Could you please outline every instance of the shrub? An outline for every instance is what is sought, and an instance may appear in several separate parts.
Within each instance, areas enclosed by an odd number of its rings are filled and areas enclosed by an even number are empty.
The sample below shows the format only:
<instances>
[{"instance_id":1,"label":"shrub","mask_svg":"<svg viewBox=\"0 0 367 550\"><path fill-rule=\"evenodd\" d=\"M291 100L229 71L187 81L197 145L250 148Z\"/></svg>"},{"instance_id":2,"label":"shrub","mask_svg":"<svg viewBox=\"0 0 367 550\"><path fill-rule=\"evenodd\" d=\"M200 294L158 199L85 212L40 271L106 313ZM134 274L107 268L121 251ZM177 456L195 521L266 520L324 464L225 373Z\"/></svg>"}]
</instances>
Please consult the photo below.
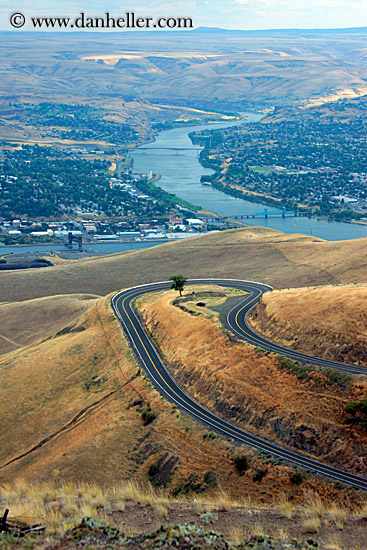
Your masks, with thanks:
<instances>
[{"instance_id":1,"label":"shrub","mask_svg":"<svg viewBox=\"0 0 367 550\"><path fill-rule=\"evenodd\" d=\"M253 481L256 482L261 482L264 476L266 475L267 471L266 469L258 469L254 475L253 477Z\"/></svg>"},{"instance_id":2,"label":"shrub","mask_svg":"<svg viewBox=\"0 0 367 550\"><path fill-rule=\"evenodd\" d=\"M303 479L303 475L299 472L295 472L290 475L290 482L295 485L299 485L302 483Z\"/></svg>"},{"instance_id":3,"label":"shrub","mask_svg":"<svg viewBox=\"0 0 367 550\"><path fill-rule=\"evenodd\" d=\"M367 432L367 399L365 398L358 401L350 402L346 403L344 408L346 413L351 414L351 415L356 423L360 423L363 429Z\"/></svg>"},{"instance_id":4,"label":"shrub","mask_svg":"<svg viewBox=\"0 0 367 550\"><path fill-rule=\"evenodd\" d=\"M154 421L155 417L156 419L156 414L152 411L150 407L148 407L142 411L141 415L144 421L144 425L147 425Z\"/></svg>"},{"instance_id":5,"label":"shrub","mask_svg":"<svg viewBox=\"0 0 367 550\"><path fill-rule=\"evenodd\" d=\"M34 260L33 259L33 263L43 264L44 265L53 266L52 262L51 261L44 258L38 258Z\"/></svg>"},{"instance_id":6,"label":"shrub","mask_svg":"<svg viewBox=\"0 0 367 550\"><path fill-rule=\"evenodd\" d=\"M244 455L240 455L234 458L234 463L236 468L240 475L241 476L243 475L248 468L248 464L247 457Z\"/></svg>"},{"instance_id":7,"label":"shrub","mask_svg":"<svg viewBox=\"0 0 367 550\"><path fill-rule=\"evenodd\" d=\"M154 464L152 464L149 469L148 474L150 481L158 472L158 463Z\"/></svg>"},{"instance_id":8,"label":"shrub","mask_svg":"<svg viewBox=\"0 0 367 550\"><path fill-rule=\"evenodd\" d=\"M291 373L295 375L301 380L308 380L310 376L310 369L299 365L299 363L288 358L283 356L278 356L279 366L283 369L287 370Z\"/></svg>"}]
</instances>

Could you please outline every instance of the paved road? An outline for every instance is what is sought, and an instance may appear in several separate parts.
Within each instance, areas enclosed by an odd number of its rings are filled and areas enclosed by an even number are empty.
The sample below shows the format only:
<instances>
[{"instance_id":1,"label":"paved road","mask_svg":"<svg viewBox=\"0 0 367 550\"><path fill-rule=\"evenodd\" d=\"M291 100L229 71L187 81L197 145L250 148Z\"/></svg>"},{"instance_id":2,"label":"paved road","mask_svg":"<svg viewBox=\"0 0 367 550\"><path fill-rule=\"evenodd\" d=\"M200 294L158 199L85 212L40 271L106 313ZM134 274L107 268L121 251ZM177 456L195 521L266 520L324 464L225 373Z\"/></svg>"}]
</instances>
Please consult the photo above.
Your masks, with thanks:
<instances>
[{"instance_id":1,"label":"paved road","mask_svg":"<svg viewBox=\"0 0 367 550\"><path fill-rule=\"evenodd\" d=\"M211 428L227 436L303 467L307 469L327 476L344 483L367 490L367 479L332 467L312 459L300 453L290 451L270 442L255 436L220 418L206 409L186 394L176 383L168 373L159 355L150 339L145 332L133 307L133 300L143 294L169 289L171 282L159 282L135 287L121 291L112 298L112 306L121 324L146 371L157 389L166 397L194 417ZM269 350L272 343L262 339L250 330L247 326L244 318L246 314L258 301L264 292L271 290L269 286L254 282L223 279L200 279L198 280L189 280L187 284L217 284L221 286L233 287L249 292L248 296L228 314L228 324L237 335ZM273 351L283 353L284 348L274 345ZM334 366L345 368L337 363L329 362ZM297 353L292 351L292 357L297 358ZM319 364L319 359L309 358Z\"/></svg>"}]
</instances>

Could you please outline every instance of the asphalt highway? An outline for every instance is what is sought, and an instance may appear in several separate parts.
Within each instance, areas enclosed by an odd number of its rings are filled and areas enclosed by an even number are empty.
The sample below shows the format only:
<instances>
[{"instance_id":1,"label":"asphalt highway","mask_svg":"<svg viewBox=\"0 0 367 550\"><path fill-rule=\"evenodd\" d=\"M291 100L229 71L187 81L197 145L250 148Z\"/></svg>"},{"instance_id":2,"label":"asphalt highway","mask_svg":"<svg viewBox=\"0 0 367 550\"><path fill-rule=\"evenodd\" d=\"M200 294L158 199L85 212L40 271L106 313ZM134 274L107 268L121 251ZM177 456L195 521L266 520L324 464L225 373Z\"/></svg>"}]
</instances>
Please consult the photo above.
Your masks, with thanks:
<instances>
[{"instance_id":1,"label":"asphalt highway","mask_svg":"<svg viewBox=\"0 0 367 550\"><path fill-rule=\"evenodd\" d=\"M133 301L139 296L149 293L170 289L172 282L159 282L126 289L116 294L112 299L112 306L131 344L149 377L160 393L192 416L212 429L236 440L301 466L308 470L322 474L341 482L363 489L367 490L367 479L332 467L310 458L300 453L290 451L270 442L251 434L232 424L220 418L196 402L182 390L170 376L152 342L146 333L133 307ZM245 319L247 312L257 303L264 292L271 290L270 286L255 282L225 279L211 279L188 280L187 284L216 284L220 286L236 288L248 292L243 301L230 311L227 318L228 325L236 335L260 347L285 355L290 356L294 359L318 364L324 366L361 373L363 369L323 360L295 352L272 343L260 337L247 326Z\"/></svg>"}]
</instances>

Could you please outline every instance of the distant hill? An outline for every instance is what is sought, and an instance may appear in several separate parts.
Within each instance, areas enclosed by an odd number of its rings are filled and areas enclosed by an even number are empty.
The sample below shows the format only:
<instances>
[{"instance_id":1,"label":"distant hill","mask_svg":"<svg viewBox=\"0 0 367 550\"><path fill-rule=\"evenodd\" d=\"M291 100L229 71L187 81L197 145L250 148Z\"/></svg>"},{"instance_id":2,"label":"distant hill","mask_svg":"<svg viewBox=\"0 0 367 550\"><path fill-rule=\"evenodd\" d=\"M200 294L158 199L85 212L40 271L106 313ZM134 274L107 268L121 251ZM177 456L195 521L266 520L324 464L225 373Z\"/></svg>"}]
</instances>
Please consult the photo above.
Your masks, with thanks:
<instances>
[{"instance_id":1,"label":"distant hill","mask_svg":"<svg viewBox=\"0 0 367 550\"><path fill-rule=\"evenodd\" d=\"M46 297L25 302L17 302L0 304L0 355L20 348L29 345L38 340L49 335L52 331L56 331L62 329L95 303L98 297L89 295L80 294L78 295L66 295Z\"/></svg>"},{"instance_id":2,"label":"distant hill","mask_svg":"<svg viewBox=\"0 0 367 550\"><path fill-rule=\"evenodd\" d=\"M351 29L303 29L247 31L203 27L191 31L170 32L124 33L124 43L115 33L76 33L0 33L0 51L4 61L0 70L0 91L5 102L22 99L29 101L51 99L89 98L92 102L102 98L137 97L157 101L190 100L193 104L200 99L209 99L213 102L226 100L238 105L242 102L282 104L293 102L346 89L357 91L365 86L364 62L357 53L365 48L367 33L366 27ZM47 36L47 47L43 47Z\"/></svg>"}]
</instances>

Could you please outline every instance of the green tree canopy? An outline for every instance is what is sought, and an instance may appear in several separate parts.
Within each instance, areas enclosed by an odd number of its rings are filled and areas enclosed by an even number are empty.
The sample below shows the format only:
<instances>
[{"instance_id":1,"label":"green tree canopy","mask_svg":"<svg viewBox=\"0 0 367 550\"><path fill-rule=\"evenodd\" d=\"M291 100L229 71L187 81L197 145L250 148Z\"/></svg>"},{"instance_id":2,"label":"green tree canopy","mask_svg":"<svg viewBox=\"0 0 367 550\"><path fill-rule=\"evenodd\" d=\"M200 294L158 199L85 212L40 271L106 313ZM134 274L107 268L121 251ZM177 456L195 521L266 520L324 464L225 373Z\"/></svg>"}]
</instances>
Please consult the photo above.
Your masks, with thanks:
<instances>
[{"instance_id":1,"label":"green tree canopy","mask_svg":"<svg viewBox=\"0 0 367 550\"><path fill-rule=\"evenodd\" d=\"M171 289L173 289L180 292L180 296L182 296L182 292L184 288L184 286L187 280L187 278L181 275L173 275L175 276L171 276L169 280L172 280L173 282L171 286Z\"/></svg>"}]
</instances>

